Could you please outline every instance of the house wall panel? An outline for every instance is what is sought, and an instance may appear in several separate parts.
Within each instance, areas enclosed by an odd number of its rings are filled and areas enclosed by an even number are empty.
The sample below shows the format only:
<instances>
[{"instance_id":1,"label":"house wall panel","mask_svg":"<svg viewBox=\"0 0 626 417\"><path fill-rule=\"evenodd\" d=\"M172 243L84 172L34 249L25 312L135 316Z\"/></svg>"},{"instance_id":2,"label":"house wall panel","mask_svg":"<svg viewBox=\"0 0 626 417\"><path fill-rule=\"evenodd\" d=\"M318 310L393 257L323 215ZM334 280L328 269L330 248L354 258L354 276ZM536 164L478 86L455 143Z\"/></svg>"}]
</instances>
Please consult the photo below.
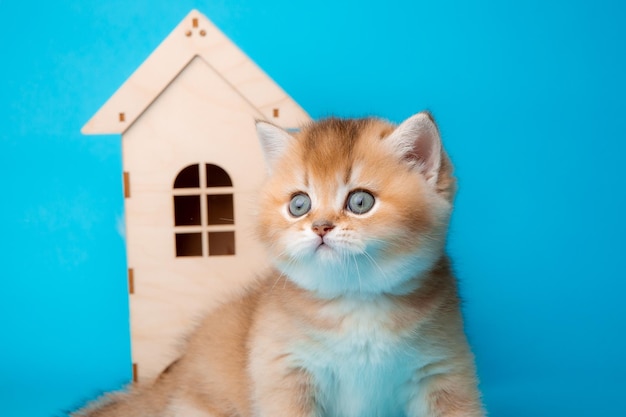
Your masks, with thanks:
<instances>
[{"instance_id":1,"label":"house wall panel","mask_svg":"<svg viewBox=\"0 0 626 417\"><path fill-rule=\"evenodd\" d=\"M175 358L180 339L190 331L198 317L251 281L265 266L264 251L254 238L254 224L255 196L265 174L262 155L257 142L254 119L263 116L200 57L195 57L123 135L124 170L129 172L133 194L126 202L128 261L135 274L135 292L131 297L131 328L133 343L133 361L138 364L140 380L153 378ZM235 256L175 257L175 231L174 222L173 186L175 178L182 169L197 162L201 172L205 163L217 164L230 175L233 183L235 245ZM185 194L194 193L189 189L185 189ZM192 225L189 230L201 230ZM214 230L224 230L224 225Z\"/></svg>"}]
</instances>

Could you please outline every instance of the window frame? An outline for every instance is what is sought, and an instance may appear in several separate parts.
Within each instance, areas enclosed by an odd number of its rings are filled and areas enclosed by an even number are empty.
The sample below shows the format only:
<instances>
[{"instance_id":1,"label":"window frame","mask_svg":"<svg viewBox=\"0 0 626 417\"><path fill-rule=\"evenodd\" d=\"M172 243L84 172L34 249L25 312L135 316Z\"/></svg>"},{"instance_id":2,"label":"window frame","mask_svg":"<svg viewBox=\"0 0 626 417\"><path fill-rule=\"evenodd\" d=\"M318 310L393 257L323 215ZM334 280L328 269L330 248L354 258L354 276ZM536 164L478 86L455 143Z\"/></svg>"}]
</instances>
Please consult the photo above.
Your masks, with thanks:
<instances>
[{"instance_id":1,"label":"window frame","mask_svg":"<svg viewBox=\"0 0 626 417\"><path fill-rule=\"evenodd\" d=\"M191 258L229 256L236 256L236 228L234 186L231 175L218 164L203 162L186 165L177 173L172 186L173 221L174 255L178 259ZM232 199L232 222L226 222L222 224L209 224L209 196L230 195ZM199 196L200 212L200 224L177 224L177 214L181 210L175 201L190 200L192 199L176 198L185 196ZM201 234L201 254L195 254L191 255L179 254L182 250L178 244L179 240L177 236L185 234L197 234ZM218 233L223 237L223 233L232 233L232 249L232 253L225 253L223 249L216 253L211 253L210 233ZM210 166L217 167L230 182L231 186L208 186L207 172ZM176 187L180 174L190 175L188 170L193 166L197 166L199 187L183 186Z\"/></svg>"}]
</instances>

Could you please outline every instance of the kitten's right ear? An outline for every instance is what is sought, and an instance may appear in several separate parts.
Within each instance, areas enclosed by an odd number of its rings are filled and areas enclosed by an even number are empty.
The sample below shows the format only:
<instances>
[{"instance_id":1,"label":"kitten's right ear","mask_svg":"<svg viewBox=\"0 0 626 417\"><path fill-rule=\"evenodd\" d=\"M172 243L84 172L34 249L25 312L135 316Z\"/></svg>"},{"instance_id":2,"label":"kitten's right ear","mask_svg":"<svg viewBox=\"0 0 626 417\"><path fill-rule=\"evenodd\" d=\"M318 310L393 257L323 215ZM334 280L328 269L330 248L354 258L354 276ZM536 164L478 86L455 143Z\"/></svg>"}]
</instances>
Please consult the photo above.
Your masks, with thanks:
<instances>
[{"instance_id":1,"label":"kitten's right ear","mask_svg":"<svg viewBox=\"0 0 626 417\"><path fill-rule=\"evenodd\" d=\"M271 172L277 160L283 155L289 144L294 138L287 132L281 128L268 122L257 120L256 125L257 133L266 162L268 170Z\"/></svg>"}]
</instances>

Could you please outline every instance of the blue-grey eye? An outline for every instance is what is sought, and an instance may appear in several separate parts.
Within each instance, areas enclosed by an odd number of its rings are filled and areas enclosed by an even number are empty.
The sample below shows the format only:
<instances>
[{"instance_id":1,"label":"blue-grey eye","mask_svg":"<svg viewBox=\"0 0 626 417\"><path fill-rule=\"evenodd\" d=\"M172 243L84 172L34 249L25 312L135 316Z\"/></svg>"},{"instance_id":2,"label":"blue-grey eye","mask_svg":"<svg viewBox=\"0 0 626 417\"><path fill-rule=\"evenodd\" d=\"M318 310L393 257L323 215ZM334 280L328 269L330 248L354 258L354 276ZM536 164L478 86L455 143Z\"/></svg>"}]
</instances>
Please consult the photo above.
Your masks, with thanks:
<instances>
[{"instance_id":1,"label":"blue-grey eye","mask_svg":"<svg viewBox=\"0 0 626 417\"><path fill-rule=\"evenodd\" d=\"M371 193L361 190L357 190L359 191L354 191L348 196L347 205L348 210L355 214L364 214L370 211L374 205L375 201L374 197Z\"/></svg>"},{"instance_id":2,"label":"blue-grey eye","mask_svg":"<svg viewBox=\"0 0 626 417\"><path fill-rule=\"evenodd\" d=\"M291 199L289 205L289 211L292 216L296 217L300 217L304 215L310 211L311 207L311 201L309 196L303 193L299 193L294 195Z\"/></svg>"}]
</instances>

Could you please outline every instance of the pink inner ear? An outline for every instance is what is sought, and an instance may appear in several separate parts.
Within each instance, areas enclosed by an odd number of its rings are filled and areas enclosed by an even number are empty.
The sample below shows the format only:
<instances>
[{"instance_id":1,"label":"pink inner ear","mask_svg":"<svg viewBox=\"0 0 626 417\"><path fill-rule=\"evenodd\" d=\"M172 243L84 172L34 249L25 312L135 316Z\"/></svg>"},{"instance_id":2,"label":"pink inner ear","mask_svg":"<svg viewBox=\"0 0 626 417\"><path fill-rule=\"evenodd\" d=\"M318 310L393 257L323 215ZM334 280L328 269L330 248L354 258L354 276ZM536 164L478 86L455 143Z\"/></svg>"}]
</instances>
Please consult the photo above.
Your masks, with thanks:
<instances>
[{"instance_id":1,"label":"pink inner ear","mask_svg":"<svg viewBox=\"0 0 626 417\"><path fill-rule=\"evenodd\" d=\"M414 143L413 149L410 157L417 161L423 173L428 177L434 174L431 171L438 165L438 155L435 154L434 150L437 138L433 138L428 132L423 132L419 134Z\"/></svg>"},{"instance_id":2,"label":"pink inner ear","mask_svg":"<svg viewBox=\"0 0 626 417\"><path fill-rule=\"evenodd\" d=\"M408 161L416 164L429 182L436 182L440 165L441 151L441 145L438 130L432 118L428 114L420 113L406 120L393 132L389 139L400 152L402 152L404 158Z\"/></svg>"}]
</instances>

